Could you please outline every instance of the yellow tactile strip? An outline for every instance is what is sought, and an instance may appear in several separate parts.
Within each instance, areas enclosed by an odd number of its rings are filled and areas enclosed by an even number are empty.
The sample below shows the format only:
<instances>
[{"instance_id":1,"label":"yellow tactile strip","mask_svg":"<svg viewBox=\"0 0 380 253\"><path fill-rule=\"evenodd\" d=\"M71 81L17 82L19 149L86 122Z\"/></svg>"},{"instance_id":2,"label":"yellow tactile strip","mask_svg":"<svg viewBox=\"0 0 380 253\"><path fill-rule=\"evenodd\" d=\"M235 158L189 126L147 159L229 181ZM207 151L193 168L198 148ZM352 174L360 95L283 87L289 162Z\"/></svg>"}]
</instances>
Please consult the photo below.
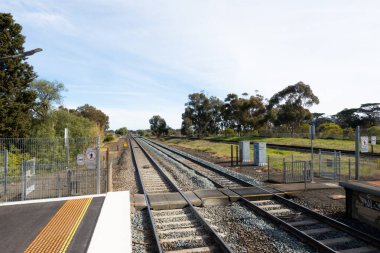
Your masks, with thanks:
<instances>
[{"instance_id":1,"label":"yellow tactile strip","mask_svg":"<svg viewBox=\"0 0 380 253\"><path fill-rule=\"evenodd\" d=\"M73 237L91 202L93 198L85 198L81 199L78 199L66 201L62 207L58 211L27 248L24 252L27 253L40 253L47 252L45 253L65 252L67 249Z\"/></svg>"}]
</instances>

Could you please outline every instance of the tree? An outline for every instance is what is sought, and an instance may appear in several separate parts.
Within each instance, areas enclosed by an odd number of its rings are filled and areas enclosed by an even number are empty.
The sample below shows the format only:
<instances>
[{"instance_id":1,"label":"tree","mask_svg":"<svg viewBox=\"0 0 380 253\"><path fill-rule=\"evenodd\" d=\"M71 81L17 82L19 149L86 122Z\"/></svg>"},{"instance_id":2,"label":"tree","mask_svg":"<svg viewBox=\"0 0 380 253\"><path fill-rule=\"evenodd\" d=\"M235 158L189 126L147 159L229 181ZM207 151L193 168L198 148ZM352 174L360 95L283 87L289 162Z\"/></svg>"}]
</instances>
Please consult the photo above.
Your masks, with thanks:
<instances>
[{"instance_id":1,"label":"tree","mask_svg":"<svg viewBox=\"0 0 380 253\"><path fill-rule=\"evenodd\" d=\"M36 78L36 74L33 70L32 66L25 62L25 58L13 58L0 61L0 137L26 137L29 132L32 120L32 110L36 96L35 92L30 89L30 83ZM23 45L25 41L25 37L21 34L22 27L14 21L11 14L0 13L0 57L15 55L24 53L24 49Z\"/></svg>"},{"instance_id":2,"label":"tree","mask_svg":"<svg viewBox=\"0 0 380 253\"><path fill-rule=\"evenodd\" d=\"M36 92L37 96L33 110L36 118L43 120L47 118L48 114L52 109L54 104L60 104L62 101L62 96L61 92L65 90L64 85L56 81L51 82L46 80L36 80L31 83L31 88Z\"/></svg>"},{"instance_id":3,"label":"tree","mask_svg":"<svg viewBox=\"0 0 380 253\"><path fill-rule=\"evenodd\" d=\"M226 123L226 127L232 128L236 130L239 134L243 131L245 132L256 129L263 125L265 121L265 114L266 110L263 102L263 98L261 95L251 96L248 98L240 98L235 94L228 94L224 105L222 110L224 118ZM242 96L248 97L248 93L243 93Z\"/></svg>"},{"instance_id":4,"label":"tree","mask_svg":"<svg viewBox=\"0 0 380 253\"><path fill-rule=\"evenodd\" d=\"M302 82L298 82L297 84L289 86L277 93L272 96L268 103L267 108L274 124L279 126L283 125L287 126L291 133L293 133L295 128L299 127L302 122L311 118L311 114L309 110L304 107L310 107L314 104L318 104L319 100L317 96L314 95L309 85L307 85Z\"/></svg>"},{"instance_id":5,"label":"tree","mask_svg":"<svg viewBox=\"0 0 380 253\"><path fill-rule=\"evenodd\" d=\"M121 127L123 128L120 128L116 130L115 131L116 134L121 135L122 135L122 136L127 134L128 133L128 129L125 127Z\"/></svg>"},{"instance_id":6,"label":"tree","mask_svg":"<svg viewBox=\"0 0 380 253\"><path fill-rule=\"evenodd\" d=\"M197 93L189 94L189 101L184 105L186 106L185 111L182 115L183 122L181 130L182 134L190 135L194 132L199 136L203 136L216 133L221 129L222 117L221 110L223 106L223 102L216 97L212 97L208 98L202 91L201 93Z\"/></svg>"},{"instance_id":7,"label":"tree","mask_svg":"<svg viewBox=\"0 0 380 253\"><path fill-rule=\"evenodd\" d=\"M91 120L92 121L96 122L101 132L103 132L109 128L109 117L104 113L100 110L97 109L93 106L86 104L83 106L79 107L76 109L77 113L82 116Z\"/></svg>"},{"instance_id":8,"label":"tree","mask_svg":"<svg viewBox=\"0 0 380 253\"><path fill-rule=\"evenodd\" d=\"M356 128L356 126L360 126L362 124L362 120L360 115L358 112L358 108L353 108L347 109L347 108L339 112L335 115L333 117L336 123L340 125L341 127L345 128L349 127L352 128Z\"/></svg>"},{"instance_id":9,"label":"tree","mask_svg":"<svg viewBox=\"0 0 380 253\"><path fill-rule=\"evenodd\" d=\"M154 115L149 121L150 125L150 128L155 136L159 137L163 134L167 134L168 132L168 128L166 124L166 121L158 115Z\"/></svg>"}]
</instances>

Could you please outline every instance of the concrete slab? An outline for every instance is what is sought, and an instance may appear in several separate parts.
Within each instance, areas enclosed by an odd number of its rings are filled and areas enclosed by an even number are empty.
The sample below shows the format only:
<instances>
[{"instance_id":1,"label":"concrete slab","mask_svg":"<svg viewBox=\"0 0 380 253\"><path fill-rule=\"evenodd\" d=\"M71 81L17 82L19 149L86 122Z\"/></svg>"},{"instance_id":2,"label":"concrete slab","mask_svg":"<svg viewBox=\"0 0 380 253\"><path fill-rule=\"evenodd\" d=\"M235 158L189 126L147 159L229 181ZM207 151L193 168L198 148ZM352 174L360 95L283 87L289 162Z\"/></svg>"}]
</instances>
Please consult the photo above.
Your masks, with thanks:
<instances>
[{"instance_id":1,"label":"concrete slab","mask_svg":"<svg viewBox=\"0 0 380 253\"><path fill-rule=\"evenodd\" d=\"M276 190L289 193L292 192L304 191L305 187L305 184L303 183L290 183L288 184L284 184L272 185L271 187ZM321 183L317 182L319 183L307 183L306 185L306 189L309 190L313 190L330 189L339 188L341 187L337 184L329 183Z\"/></svg>"},{"instance_id":2,"label":"concrete slab","mask_svg":"<svg viewBox=\"0 0 380 253\"><path fill-rule=\"evenodd\" d=\"M168 201L165 197L163 193L153 193L148 195L148 198L151 208L155 210L165 210L170 209L170 206Z\"/></svg>"},{"instance_id":3,"label":"concrete slab","mask_svg":"<svg viewBox=\"0 0 380 253\"><path fill-rule=\"evenodd\" d=\"M185 194L185 196L189 199L192 204L193 205L199 207L202 205L202 200L195 195L192 191L187 191L183 193Z\"/></svg>"},{"instance_id":4,"label":"concrete slab","mask_svg":"<svg viewBox=\"0 0 380 253\"><path fill-rule=\"evenodd\" d=\"M223 189L217 189L224 194L230 198L228 199L232 202L234 202L238 201L241 197L241 196L234 192L229 189L225 188L221 188Z\"/></svg>"},{"instance_id":5,"label":"concrete slab","mask_svg":"<svg viewBox=\"0 0 380 253\"><path fill-rule=\"evenodd\" d=\"M221 205L225 205L229 203L229 199L228 196L227 196L221 192L215 189L205 189L201 190L195 190L194 193L199 198L202 200L202 206L206 207L209 206Z\"/></svg>"},{"instance_id":6,"label":"concrete slab","mask_svg":"<svg viewBox=\"0 0 380 253\"><path fill-rule=\"evenodd\" d=\"M125 252L129 253L132 252L131 226L130 213L130 200L128 191L124 191L122 192L111 192L107 193L101 212L88 248L88 253L118 252Z\"/></svg>"},{"instance_id":7,"label":"concrete slab","mask_svg":"<svg viewBox=\"0 0 380 253\"><path fill-rule=\"evenodd\" d=\"M239 188L231 188L231 190L239 195L240 195L251 200L256 200L266 198L269 196L271 196L271 193L279 193L279 191L273 189L268 187L261 187L265 189L263 190L256 187L241 187Z\"/></svg>"},{"instance_id":8,"label":"concrete slab","mask_svg":"<svg viewBox=\"0 0 380 253\"><path fill-rule=\"evenodd\" d=\"M182 197L180 193L176 192L174 193L169 193L165 194L165 197L169 203L169 208L172 209L181 209L187 206L188 205L184 198Z\"/></svg>"},{"instance_id":9,"label":"concrete slab","mask_svg":"<svg viewBox=\"0 0 380 253\"><path fill-rule=\"evenodd\" d=\"M144 196L144 194L134 194L130 196L131 198L131 206L133 206L134 210L136 210L140 211L145 209L146 208L146 204Z\"/></svg>"}]
</instances>

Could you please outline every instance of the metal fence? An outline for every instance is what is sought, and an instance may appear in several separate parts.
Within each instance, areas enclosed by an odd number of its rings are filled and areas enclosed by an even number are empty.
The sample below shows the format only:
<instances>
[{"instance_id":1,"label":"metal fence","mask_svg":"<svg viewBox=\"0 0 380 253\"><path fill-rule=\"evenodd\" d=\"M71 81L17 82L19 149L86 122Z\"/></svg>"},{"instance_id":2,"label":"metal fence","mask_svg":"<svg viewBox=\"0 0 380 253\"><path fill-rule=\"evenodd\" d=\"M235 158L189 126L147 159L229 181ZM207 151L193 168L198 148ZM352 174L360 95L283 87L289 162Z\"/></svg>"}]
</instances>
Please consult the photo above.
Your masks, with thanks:
<instances>
[{"instance_id":1,"label":"metal fence","mask_svg":"<svg viewBox=\"0 0 380 253\"><path fill-rule=\"evenodd\" d=\"M0 139L0 202L7 201L13 201L30 199L49 198L76 195L94 194L106 191L107 181L107 163L100 161L101 154L99 137L97 138L66 138L44 139Z\"/></svg>"},{"instance_id":2,"label":"metal fence","mask_svg":"<svg viewBox=\"0 0 380 253\"><path fill-rule=\"evenodd\" d=\"M267 172L268 180L269 181L280 183L288 183L305 182L309 182L313 180L313 169L310 161L293 160L295 159L292 155L291 159L286 160L285 158L279 159L274 159L268 156Z\"/></svg>"}]
</instances>

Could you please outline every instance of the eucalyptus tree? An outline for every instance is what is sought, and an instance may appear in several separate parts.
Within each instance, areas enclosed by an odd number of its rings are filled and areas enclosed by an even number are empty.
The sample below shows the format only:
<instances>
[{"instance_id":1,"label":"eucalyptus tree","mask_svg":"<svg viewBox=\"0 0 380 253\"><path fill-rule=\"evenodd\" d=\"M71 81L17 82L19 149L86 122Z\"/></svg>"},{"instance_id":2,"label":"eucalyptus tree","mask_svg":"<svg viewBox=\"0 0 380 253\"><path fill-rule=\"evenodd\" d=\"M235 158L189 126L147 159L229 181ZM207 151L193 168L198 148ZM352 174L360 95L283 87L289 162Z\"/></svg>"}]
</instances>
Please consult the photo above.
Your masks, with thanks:
<instances>
[{"instance_id":1,"label":"eucalyptus tree","mask_svg":"<svg viewBox=\"0 0 380 253\"><path fill-rule=\"evenodd\" d=\"M168 132L168 128L165 119L158 115L154 115L150 120L149 118L150 128L152 132L155 136L159 137L164 134L167 134Z\"/></svg>"},{"instance_id":2,"label":"eucalyptus tree","mask_svg":"<svg viewBox=\"0 0 380 253\"><path fill-rule=\"evenodd\" d=\"M269 101L267 106L268 114L271 120L275 125L280 126L286 126L291 133L305 121L311 119L311 113L307 108L312 106L314 104L319 104L319 100L317 96L313 92L309 85L307 85L302 82L299 82L294 85L289 86L277 93L272 96Z\"/></svg>"}]
</instances>

